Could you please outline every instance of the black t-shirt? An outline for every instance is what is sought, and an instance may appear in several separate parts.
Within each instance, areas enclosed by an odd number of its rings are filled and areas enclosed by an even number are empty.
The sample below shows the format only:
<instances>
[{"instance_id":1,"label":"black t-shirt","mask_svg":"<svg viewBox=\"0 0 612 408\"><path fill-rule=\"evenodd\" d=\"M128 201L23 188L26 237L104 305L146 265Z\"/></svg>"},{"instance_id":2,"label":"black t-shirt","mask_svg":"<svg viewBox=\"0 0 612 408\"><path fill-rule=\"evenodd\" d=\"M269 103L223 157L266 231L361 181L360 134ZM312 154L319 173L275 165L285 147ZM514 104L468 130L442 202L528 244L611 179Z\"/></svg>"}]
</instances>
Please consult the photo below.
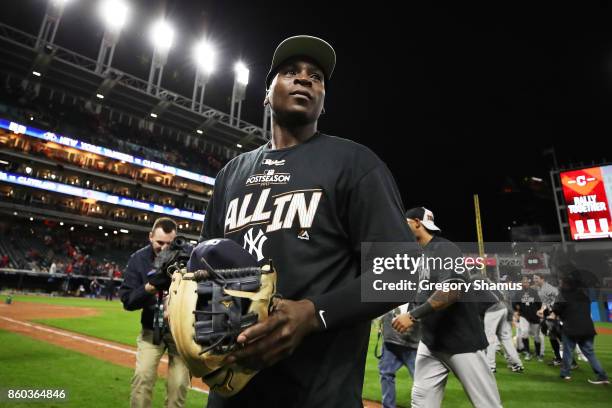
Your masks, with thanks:
<instances>
[{"instance_id":1,"label":"black t-shirt","mask_svg":"<svg viewBox=\"0 0 612 408\"><path fill-rule=\"evenodd\" d=\"M518 305L520 316L525 318L529 323L539 323L540 319L537 313L542 307L542 303L536 290L532 288L525 289L521 292L517 293L513 306L516 308L516 305Z\"/></svg>"},{"instance_id":2,"label":"black t-shirt","mask_svg":"<svg viewBox=\"0 0 612 408\"><path fill-rule=\"evenodd\" d=\"M480 312L480 303L464 298L445 309L434 312L422 319L422 340L430 350L454 354L472 352L486 348L488 344L484 331L484 327ZM431 262L428 268L424 268L420 274L419 280L427 280L432 283L455 282L468 282L468 277L464 274L457 273L454 268L446 268L435 262ZM453 243L439 236L435 235L424 249L425 258L457 259L463 257L460 249ZM434 291L423 291L418 294L418 299L423 302L432 295Z\"/></svg>"},{"instance_id":3,"label":"black t-shirt","mask_svg":"<svg viewBox=\"0 0 612 408\"><path fill-rule=\"evenodd\" d=\"M239 156L225 166L216 179L214 193L206 212L202 239L225 237L235 240L261 262L271 257L278 272L277 292L286 298L296 300L308 298L313 301L320 323L327 329L308 336L290 357L258 373L242 391L222 404L216 395L208 406L362 407L361 397L371 318L381 315L393 306L360 303L360 254L362 242L415 242L403 216L403 206L393 178L385 164L366 147L345 139L317 133L305 142L285 149L270 150L267 145Z\"/></svg>"}]
</instances>

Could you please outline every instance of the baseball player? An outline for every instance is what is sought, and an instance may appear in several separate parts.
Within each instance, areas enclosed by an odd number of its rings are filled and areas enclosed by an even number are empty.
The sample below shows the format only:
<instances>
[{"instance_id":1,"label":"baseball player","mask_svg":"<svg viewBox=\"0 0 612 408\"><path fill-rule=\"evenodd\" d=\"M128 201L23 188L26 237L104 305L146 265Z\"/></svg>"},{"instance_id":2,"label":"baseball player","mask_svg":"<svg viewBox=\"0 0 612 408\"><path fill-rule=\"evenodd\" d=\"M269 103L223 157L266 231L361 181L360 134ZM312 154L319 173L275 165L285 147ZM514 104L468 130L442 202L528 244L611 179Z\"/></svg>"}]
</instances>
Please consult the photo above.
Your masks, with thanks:
<instances>
[{"instance_id":1,"label":"baseball player","mask_svg":"<svg viewBox=\"0 0 612 408\"><path fill-rule=\"evenodd\" d=\"M157 377L157 367L162 356L167 348L169 359L169 365L167 381L167 393L165 407L181 408L184 404L190 380L189 370L179 355L171 335L167 331L160 344L154 344L153 338L154 312L156 301L156 295L161 288L150 283L154 272L153 265L155 259L162 250L170 245L176 235L176 223L170 218L163 217L156 220L149 235L150 244L136 251L130 258L124 274L124 280L120 290L120 297L125 309L129 311L142 309L141 320L142 330L137 340L137 347L136 366L131 385L130 404L131 408L142 407L152 407L152 393Z\"/></svg>"},{"instance_id":2,"label":"baseball player","mask_svg":"<svg viewBox=\"0 0 612 408\"><path fill-rule=\"evenodd\" d=\"M555 330L551 330L554 325L554 320L547 318L548 314L552 311L552 307L559 293L558 289L545 280L545 276L538 274L534 274L533 277L534 289L536 289L542 302L542 307L537 313L538 315L543 321L541 325L543 334L547 334L554 354L554 358L551 362L552 365L560 365L561 360L560 347L560 341ZM542 355L544 355L544 350L541 351ZM542 341L542 348L544 348L544 344Z\"/></svg>"},{"instance_id":3,"label":"baseball player","mask_svg":"<svg viewBox=\"0 0 612 408\"><path fill-rule=\"evenodd\" d=\"M228 238L240 244L261 263L271 258L278 272L276 292L283 296L269 318L243 331L237 341L245 347L227 358L228 362L262 370L238 393L226 399L212 391L208 401L208 407L360 407L371 320L393 308L395 304L361 303L360 256L362 242L416 242L403 218L401 199L392 176L384 163L366 147L345 139L324 134L317 130L317 122L323 110L327 87L335 67L336 55L331 45L322 39L303 35L285 39L275 50L266 83L267 93L264 104L271 108L272 137L268 144L234 158L218 173L213 196L208 206L201 239Z\"/></svg>"},{"instance_id":4,"label":"baseball player","mask_svg":"<svg viewBox=\"0 0 612 408\"><path fill-rule=\"evenodd\" d=\"M541 347L542 343L541 339L540 318L537 313L542 307L542 303L536 290L530 287L531 282L528 276L523 276L522 281L523 290L515 295L513 302L513 306L519 315L519 320L517 336L518 349L525 353L525 360L529 361L532 357L529 344L529 337L533 337L535 350L535 355L539 361L543 361L542 351Z\"/></svg>"},{"instance_id":5,"label":"baseball player","mask_svg":"<svg viewBox=\"0 0 612 408\"><path fill-rule=\"evenodd\" d=\"M425 291L418 294L423 303L407 313L397 316L393 323L393 327L400 332L408 331L416 322L421 321L422 339L418 346L412 395L412 408L428 407L440 407L444 395L444 391L449 372L453 372L462 384L471 402L475 407L490 408L501 407L501 402L495 378L489 367L484 350L487 345L478 303L457 301L462 294L458 291L443 292L439 290L432 293ZM406 212L407 223L422 247L426 258L457 259L462 258L461 252L457 246L438 235L439 229L434 222L434 214L424 207L416 207ZM419 280L427 280L433 283L456 282L465 282L468 277L453 270L427 264L428 268L424 268Z\"/></svg>"},{"instance_id":6,"label":"baseball player","mask_svg":"<svg viewBox=\"0 0 612 408\"><path fill-rule=\"evenodd\" d=\"M505 301L505 297L503 293L496 291L493 293L498 297L499 301L487 309L484 318L484 324L485 332L489 345L486 351L489 366L492 372L496 373L496 351L498 344L501 346L513 372L522 373L524 369L517 351L512 341L512 327L509 319L511 319L511 313Z\"/></svg>"}]
</instances>

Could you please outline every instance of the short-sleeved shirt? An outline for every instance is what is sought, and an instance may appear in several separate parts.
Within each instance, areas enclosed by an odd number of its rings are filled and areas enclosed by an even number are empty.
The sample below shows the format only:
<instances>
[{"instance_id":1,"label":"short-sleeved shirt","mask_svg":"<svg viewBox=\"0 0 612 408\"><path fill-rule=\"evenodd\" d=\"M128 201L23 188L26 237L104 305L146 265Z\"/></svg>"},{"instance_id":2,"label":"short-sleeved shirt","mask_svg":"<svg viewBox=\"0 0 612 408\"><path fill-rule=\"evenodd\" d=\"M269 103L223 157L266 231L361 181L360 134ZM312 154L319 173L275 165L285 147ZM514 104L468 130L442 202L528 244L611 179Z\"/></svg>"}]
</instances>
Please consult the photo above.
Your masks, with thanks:
<instances>
[{"instance_id":1,"label":"short-sleeved shirt","mask_svg":"<svg viewBox=\"0 0 612 408\"><path fill-rule=\"evenodd\" d=\"M447 308L430 314L422 319L422 340L430 350L454 354L472 352L486 348L488 344L484 330L483 322L480 316L479 304L471 301L458 301ZM453 243L435 234L432 239L424 248L425 258L447 258L456 259L462 257L460 249ZM458 273L452 268L439 268L439 264L432 262L420 274L420 280L427 280L432 283L455 282L468 282L468 277L463 274ZM426 291L418 294L418 299L423 302L432 295L434 291Z\"/></svg>"}]
</instances>

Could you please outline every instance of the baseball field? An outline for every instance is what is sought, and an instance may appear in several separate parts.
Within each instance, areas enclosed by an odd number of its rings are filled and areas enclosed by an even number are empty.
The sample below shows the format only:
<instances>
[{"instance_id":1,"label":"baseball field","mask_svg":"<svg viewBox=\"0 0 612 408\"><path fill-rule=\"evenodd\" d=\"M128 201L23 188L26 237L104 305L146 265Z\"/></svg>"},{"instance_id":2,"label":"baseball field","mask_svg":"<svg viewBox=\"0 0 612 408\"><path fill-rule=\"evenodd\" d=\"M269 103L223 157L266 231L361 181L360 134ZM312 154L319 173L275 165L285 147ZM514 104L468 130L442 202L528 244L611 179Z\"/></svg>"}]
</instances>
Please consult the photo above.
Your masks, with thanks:
<instances>
[{"instance_id":1,"label":"baseball field","mask_svg":"<svg viewBox=\"0 0 612 408\"><path fill-rule=\"evenodd\" d=\"M136 339L139 329L139 312L125 312L118 300L110 302L97 299L45 297L41 296L15 296L11 305L4 304L6 296L0 296L0 389L63 389L66 393L66 401L25 402L16 400L0 400L0 406L35 407L112 407L128 405ZM533 360L525 362L525 372L521 374L512 373L506 369L505 361L499 355L497 381L505 407L609 407L612 400L612 387L590 385L586 379L594 377L587 363L580 361L580 367L574 371L570 382L560 381L558 369ZM380 401L380 387L376 360L373 354L376 333L373 327L370 343L363 396L365 400ZM596 352L606 371L612 372L612 324L596 324L602 334L596 337ZM448 383L443 407L471 407L456 379L451 376ZM411 380L404 367L397 377L398 406L409 407ZM194 380L187 399L186 407L203 407L207 396L204 384ZM164 381L157 380L154 397L154 407L162 407L164 398ZM547 347L546 362L552 358L550 347ZM159 373L162 378L167 368L162 364ZM378 405L366 402L366 406Z\"/></svg>"}]
</instances>

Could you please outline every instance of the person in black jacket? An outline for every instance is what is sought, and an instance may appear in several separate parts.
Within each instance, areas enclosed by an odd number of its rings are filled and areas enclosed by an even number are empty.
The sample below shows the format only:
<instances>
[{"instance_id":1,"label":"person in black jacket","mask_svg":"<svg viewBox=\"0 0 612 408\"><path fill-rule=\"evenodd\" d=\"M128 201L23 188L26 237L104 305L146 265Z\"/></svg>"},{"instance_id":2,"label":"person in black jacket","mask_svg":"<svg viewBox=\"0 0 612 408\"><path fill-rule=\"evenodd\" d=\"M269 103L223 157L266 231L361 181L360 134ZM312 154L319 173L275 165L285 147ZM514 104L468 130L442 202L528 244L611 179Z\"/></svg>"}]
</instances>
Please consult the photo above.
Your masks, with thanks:
<instances>
[{"instance_id":1,"label":"person in black jacket","mask_svg":"<svg viewBox=\"0 0 612 408\"><path fill-rule=\"evenodd\" d=\"M571 370L572 352L577 344L583 353L597 376L595 380L587 380L592 384L600 385L609 384L608 376L596 357L594 349L594 337L596 333L590 313L590 300L586 293L581 287L578 271L574 271L563 277L560 296L553 306L553 313L560 319L562 326L563 361L560 376L566 380L571 380Z\"/></svg>"},{"instance_id":2,"label":"person in black jacket","mask_svg":"<svg viewBox=\"0 0 612 408\"><path fill-rule=\"evenodd\" d=\"M120 289L120 297L125 309L131 311L142 309L141 318L142 330L137 340L137 358L135 371L132 379L130 401L132 407L151 407L152 393L157 377L157 368L164 351L168 350L168 366L166 407L174 407L178 408L184 405L190 380L189 370L177 351L176 346L169 332L164 333L163 338L160 344L153 344L153 331L154 313L156 302L156 294L164 288L158 288L150 283L151 277L155 275L154 260L159 253L171 244L176 235L176 223L170 218L163 217L156 220L149 235L150 244L138 250L130 257L124 275L124 281Z\"/></svg>"}]
</instances>

